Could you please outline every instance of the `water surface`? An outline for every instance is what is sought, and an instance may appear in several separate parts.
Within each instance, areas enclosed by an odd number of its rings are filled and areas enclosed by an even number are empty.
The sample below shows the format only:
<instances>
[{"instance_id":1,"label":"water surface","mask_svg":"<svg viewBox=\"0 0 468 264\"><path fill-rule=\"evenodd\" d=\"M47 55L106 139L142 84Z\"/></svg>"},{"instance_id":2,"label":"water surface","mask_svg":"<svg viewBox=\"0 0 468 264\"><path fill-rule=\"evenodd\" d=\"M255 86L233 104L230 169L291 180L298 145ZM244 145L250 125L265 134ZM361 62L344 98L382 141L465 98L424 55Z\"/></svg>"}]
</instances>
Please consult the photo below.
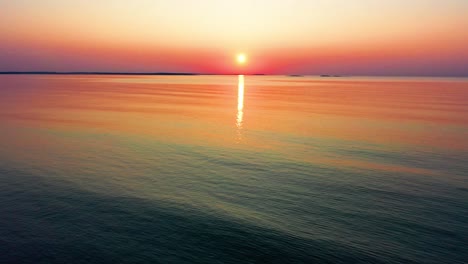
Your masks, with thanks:
<instances>
[{"instance_id":1,"label":"water surface","mask_svg":"<svg viewBox=\"0 0 468 264\"><path fill-rule=\"evenodd\" d=\"M468 162L468 81L464 79L393 78L331 78L263 76L148 76L2 75L0 81L0 262L5 263L466 263L468 259Z\"/></svg>"}]
</instances>

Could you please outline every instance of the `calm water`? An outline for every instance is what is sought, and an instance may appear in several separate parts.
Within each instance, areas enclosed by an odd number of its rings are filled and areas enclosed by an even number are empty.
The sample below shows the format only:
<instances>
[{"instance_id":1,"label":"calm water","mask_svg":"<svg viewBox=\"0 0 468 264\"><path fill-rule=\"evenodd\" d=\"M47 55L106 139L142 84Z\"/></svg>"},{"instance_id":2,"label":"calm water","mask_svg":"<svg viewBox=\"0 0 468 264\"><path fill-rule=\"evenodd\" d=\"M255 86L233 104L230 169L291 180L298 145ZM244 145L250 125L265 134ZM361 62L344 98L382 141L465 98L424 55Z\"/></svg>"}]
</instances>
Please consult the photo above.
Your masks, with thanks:
<instances>
[{"instance_id":1,"label":"calm water","mask_svg":"<svg viewBox=\"0 0 468 264\"><path fill-rule=\"evenodd\" d=\"M305 78L261 76L86 76L2 75L0 81L0 263L468 263L468 79Z\"/></svg>"}]
</instances>

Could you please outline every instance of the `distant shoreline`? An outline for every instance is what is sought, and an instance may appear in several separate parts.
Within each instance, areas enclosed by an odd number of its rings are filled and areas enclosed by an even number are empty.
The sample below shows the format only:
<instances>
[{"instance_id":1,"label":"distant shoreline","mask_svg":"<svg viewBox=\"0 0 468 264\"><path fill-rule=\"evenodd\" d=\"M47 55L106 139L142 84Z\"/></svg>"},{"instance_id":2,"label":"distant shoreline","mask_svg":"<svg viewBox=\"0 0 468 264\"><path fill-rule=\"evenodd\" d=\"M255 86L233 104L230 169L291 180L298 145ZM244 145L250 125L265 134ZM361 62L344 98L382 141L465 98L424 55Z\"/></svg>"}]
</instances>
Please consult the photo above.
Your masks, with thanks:
<instances>
[{"instance_id":1,"label":"distant shoreline","mask_svg":"<svg viewBox=\"0 0 468 264\"><path fill-rule=\"evenodd\" d=\"M44 71L4 71L0 73L0 75L9 75L7 74L16 75L142 75L165 76L187 76L208 75L240 75L237 73L225 74L205 73L201 73L179 72L66 72ZM257 73L255 74L243 74L248 75L263 76L267 74L261 74Z\"/></svg>"},{"instance_id":2,"label":"distant shoreline","mask_svg":"<svg viewBox=\"0 0 468 264\"><path fill-rule=\"evenodd\" d=\"M0 72L0 74L33 74L54 75L201 75L197 73L190 73L162 72L65 72L43 71L33 71L23 72L12 71L8 72Z\"/></svg>"}]
</instances>

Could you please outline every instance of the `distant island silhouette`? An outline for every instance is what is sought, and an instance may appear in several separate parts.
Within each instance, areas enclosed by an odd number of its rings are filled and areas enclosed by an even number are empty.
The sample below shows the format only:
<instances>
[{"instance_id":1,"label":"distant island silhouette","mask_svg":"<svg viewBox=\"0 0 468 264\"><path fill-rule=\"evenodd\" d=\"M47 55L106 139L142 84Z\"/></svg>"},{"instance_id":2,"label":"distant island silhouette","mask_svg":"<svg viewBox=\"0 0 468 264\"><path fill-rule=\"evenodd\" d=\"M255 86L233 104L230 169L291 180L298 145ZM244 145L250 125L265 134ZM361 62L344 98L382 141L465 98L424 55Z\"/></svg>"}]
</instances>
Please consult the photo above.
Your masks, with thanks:
<instances>
[{"instance_id":1,"label":"distant island silhouette","mask_svg":"<svg viewBox=\"0 0 468 264\"><path fill-rule=\"evenodd\" d=\"M0 72L0 74L49 74L58 75L62 74L69 75L201 75L197 73L175 72L66 72L44 71L3 71L5 72Z\"/></svg>"},{"instance_id":2,"label":"distant island silhouette","mask_svg":"<svg viewBox=\"0 0 468 264\"><path fill-rule=\"evenodd\" d=\"M48 71L0 71L0 75L13 74L22 75L20 74L28 75L26 74L37 75L156 75L154 76L161 75L172 75L176 76L179 75L184 76L207 75L238 75L244 73L226 73L222 74L210 73L203 73L181 72L97 72L93 71L87 72L78 72L74 71L70 72ZM261 76L268 75L263 73L253 73L249 74L244 74L246 75Z\"/></svg>"},{"instance_id":3,"label":"distant island silhouette","mask_svg":"<svg viewBox=\"0 0 468 264\"><path fill-rule=\"evenodd\" d=\"M335 75L324 74L320 75L320 77L342 77L339 75Z\"/></svg>"},{"instance_id":4,"label":"distant island silhouette","mask_svg":"<svg viewBox=\"0 0 468 264\"><path fill-rule=\"evenodd\" d=\"M286 76L293 77L303 77L303 75L295 74L290 74Z\"/></svg>"}]
</instances>

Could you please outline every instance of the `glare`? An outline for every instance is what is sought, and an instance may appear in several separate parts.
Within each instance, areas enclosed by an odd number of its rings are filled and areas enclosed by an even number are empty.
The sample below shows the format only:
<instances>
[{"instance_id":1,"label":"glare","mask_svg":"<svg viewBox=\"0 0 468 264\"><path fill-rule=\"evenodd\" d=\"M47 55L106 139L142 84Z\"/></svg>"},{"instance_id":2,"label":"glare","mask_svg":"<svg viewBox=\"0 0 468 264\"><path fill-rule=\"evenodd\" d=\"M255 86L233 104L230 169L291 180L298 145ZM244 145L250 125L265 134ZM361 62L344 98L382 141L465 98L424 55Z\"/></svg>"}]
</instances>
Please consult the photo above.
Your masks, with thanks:
<instances>
[{"instance_id":1,"label":"glare","mask_svg":"<svg viewBox=\"0 0 468 264\"><path fill-rule=\"evenodd\" d=\"M238 54L236 59L239 64L243 64L246 63L247 59L246 55L242 53L241 53L239 54Z\"/></svg>"},{"instance_id":2,"label":"glare","mask_svg":"<svg viewBox=\"0 0 468 264\"><path fill-rule=\"evenodd\" d=\"M239 75L238 78L238 95L237 116L236 120L237 132L237 142L240 142L242 139L242 129L243 123L244 95L244 75Z\"/></svg>"},{"instance_id":3,"label":"glare","mask_svg":"<svg viewBox=\"0 0 468 264\"><path fill-rule=\"evenodd\" d=\"M239 75L238 78L238 111L241 112L243 111L244 103L244 75ZM240 122L242 122L242 118L241 117Z\"/></svg>"}]
</instances>

